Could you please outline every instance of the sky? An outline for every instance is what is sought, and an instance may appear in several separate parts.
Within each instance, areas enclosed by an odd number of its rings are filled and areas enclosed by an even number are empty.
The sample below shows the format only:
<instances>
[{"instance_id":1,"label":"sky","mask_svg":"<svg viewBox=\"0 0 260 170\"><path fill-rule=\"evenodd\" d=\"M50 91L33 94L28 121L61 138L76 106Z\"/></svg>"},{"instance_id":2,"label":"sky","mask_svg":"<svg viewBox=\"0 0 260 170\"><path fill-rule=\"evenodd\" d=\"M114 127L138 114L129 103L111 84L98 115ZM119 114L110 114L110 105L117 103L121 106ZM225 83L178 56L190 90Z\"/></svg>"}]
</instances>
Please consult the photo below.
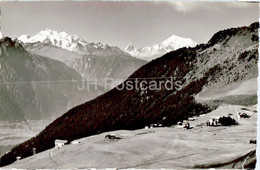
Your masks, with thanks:
<instances>
[{"instance_id":1,"label":"sky","mask_svg":"<svg viewBox=\"0 0 260 170\"><path fill-rule=\"evenodd\" d=\"M220 30L235 27L249 25L254 22L258 21L259 13L259 3L231 2L128 2L76 2L66 1L64 2L2 2L1 30L4 36L9 36L14 38L24 34L30 35L34 35L45 28L47 28L58 31L64 31L70 34L74 34L83 38L88 42L102 42L107 44L124 48L130 43L137 47L150 46L159 43L174 34L181 37L190 38L199 43L205 43L211 38L213 34Z\"/></svg>"}]
</instances>

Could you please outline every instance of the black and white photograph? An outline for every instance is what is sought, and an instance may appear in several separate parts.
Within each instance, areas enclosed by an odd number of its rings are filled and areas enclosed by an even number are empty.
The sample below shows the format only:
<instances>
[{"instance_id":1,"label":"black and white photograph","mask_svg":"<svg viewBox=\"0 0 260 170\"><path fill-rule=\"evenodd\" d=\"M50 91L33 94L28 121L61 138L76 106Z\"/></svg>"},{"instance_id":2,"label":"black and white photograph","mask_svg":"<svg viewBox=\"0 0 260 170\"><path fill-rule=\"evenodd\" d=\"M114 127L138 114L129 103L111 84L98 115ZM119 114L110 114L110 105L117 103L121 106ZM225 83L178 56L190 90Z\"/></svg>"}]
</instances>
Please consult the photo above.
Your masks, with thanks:
<instances>
[{"instance_id":1,"label":"black and white photograph","mask_svg":"<svg viewBox=\"0 0 260 170\"><path fill-rule=\"evenodd\" d=\"M0 6L0 170L17 169L178 169L259 169L257 158L258 153L257 144L258 95L259 1L103 1L75 1L1 0Z\"/></svg>"}]
</instances>

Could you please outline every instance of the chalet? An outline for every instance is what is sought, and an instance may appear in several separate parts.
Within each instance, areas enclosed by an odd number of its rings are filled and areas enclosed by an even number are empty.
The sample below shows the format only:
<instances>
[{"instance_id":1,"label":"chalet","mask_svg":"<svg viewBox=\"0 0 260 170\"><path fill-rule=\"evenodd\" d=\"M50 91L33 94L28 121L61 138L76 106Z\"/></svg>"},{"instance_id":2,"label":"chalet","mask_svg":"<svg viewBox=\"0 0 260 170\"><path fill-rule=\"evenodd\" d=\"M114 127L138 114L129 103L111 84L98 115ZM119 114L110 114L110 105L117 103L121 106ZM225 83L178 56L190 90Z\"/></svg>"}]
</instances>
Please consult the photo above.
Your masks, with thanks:
<instances>
[{"instance_id":1,"label":"chalet","mask_svg":"<svg viewBox=\"0 0 260 170\"><path fill-rule=\"evenodd\" d=\"M65 145L68 141L66 140L62 140L56 139L55 142L55 147L58 148L59 148Z\"/></svg>"},{"instance_id":2,"label":"chalet","mask_svg":"<svg viewBox=\"0 0 260 170\"><path fill-rule=\"evenodd\" d=\"M180 122L180 120L177 124L178 129L179 128L183 128L184 126L183 122Z\"/></svg>"},{"instance_id":3,"label":"chalet","mask_svg":"<svg viewBox=\"0 0 260 170\"><path fill-rule=\"evenodd\" d=\"M192 117L187 119L190 121L194 121L200 119L197 117Z\"/></svg>"},{"instance_id":4,"label":"chalet","mask_svg":"<svg viewBox=\"0 0 260 170\"><path fill-rule=\"evenodd\" d=\"M189 122L185 123L185 124L183 128L186 129L190 129L191 127L190 128L190 123Z\"/></svg>"},{"instance_id":5,"label":"chalet","mask_svg":"<svg viewBox=\"0 0 260 170\"><path fill-rule=\"evenodd\" d=\"M191 129L189 121L185 120L182 122L178 122L177 124L179 129L180 128L187 129Z\"/></svg>"},{"instance_id":6,"label":"chalet","mask_svg":"<svg viewBox=\"0 0 260 170\"><path fill-rule=\"evenodd\" d=\"M217 116L211 116L212 118L207 121L207 126L215 126L219 125L219 118L221 117Z\"/></svg>"},{"instance_id":7,"label":"chalet","mask_svg":"<svg viewBox=\"0 0 260 170\"><path fill-rule=\"evenodd\" d=\"M77 140L75 140L70 143L72 144L77 144L81 143Z\"/></svg>"},{"instance_id":8,"label":"chalet","mask_svg":"<svg viewBox=\"0 0 260 170\"><path fill-rule=\"evenodd\" d=\"M254 112L249 110L245 108L241 108L241 112L243 113L238 113L238 116L241 118L247 118L251 117L254 113Z\"/></svg>"},{"instance_id":9,"label":"chalet","mask_svg":"<svg viewBox=\"0 0 260 170\"><path fill-rule=\"evenodd\" d=\"M180 125L180 127L183 123L180 121L176 123L178 124L176 125Z\"/></svg>"},{"instance_id":10,"label":"chalet","mask_svg":"<svg viewBox=\"0 0 260 170\"><path fill-rule=\"evenodd\" d=\"M114 134L109 134L105 136L105 139L111 141L116 141L123 138L118 137Z\"/></svg>"},{"instance_id":11,"label":"chalet","mask_svg":"<svg viewBox=\"0 0 260 170\"><path fill-rule=\"evenodd\" d=\"M162 127L164 126L161 124L150 124L149 128Z\"/></svg>"}]
</instances>

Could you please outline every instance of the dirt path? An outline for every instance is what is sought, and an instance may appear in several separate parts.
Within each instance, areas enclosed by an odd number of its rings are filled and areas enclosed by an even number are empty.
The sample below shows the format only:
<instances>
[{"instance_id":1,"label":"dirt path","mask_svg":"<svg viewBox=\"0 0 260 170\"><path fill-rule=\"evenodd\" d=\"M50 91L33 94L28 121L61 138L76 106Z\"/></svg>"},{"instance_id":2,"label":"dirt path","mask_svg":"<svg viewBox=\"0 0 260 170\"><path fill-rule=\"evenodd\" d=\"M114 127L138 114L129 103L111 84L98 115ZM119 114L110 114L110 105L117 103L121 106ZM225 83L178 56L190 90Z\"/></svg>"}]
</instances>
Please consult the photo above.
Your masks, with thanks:
<instances>
[{"instance_id":1,"label":"dirt path","mask_svg":"<svg viewBox=\"0 0 260 170\"><path fill-rule=\"evenodd\" d=\"M57 161L54 159L53 154L53 153L56 148L55 148L51 149L51 150L49 154L50 159L57 165L58 165Z\"/></svg>"}]
</instances>

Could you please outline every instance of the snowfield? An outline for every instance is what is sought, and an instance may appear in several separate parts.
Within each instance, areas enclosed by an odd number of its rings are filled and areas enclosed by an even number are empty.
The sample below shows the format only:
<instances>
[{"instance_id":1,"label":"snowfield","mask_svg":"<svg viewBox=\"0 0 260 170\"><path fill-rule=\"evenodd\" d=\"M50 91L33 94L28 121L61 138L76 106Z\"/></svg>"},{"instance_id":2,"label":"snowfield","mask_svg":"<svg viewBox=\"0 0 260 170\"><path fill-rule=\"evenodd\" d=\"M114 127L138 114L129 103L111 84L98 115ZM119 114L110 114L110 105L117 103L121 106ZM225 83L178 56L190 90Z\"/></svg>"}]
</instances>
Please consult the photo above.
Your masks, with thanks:
<instances>
[{"instance_id":1,"label":"snowfield","mask_svg":"<svg viewBox=\"0 0 260 170\"><path fill-rule=\"evenodd\" d=\"M256 139L257 119L256 106L247 107L252 116L248 119L240 119L239 125L226 127L222 126L214 127L207 127L204 123L213 116L225 116L232 115L236 118L236 112L242 112L244 107L233 105L222 105L217 110L202 116L197 120L190 122L192 129L188 130L184 130L176 127L168 128L161 128L143 129L132 131L122 130L105 133L77 140L79 143L67 145L59 149L51 149L27 158L18 161L4 168L24 168L28 169L43 168L192 168L197 165L224 163L235 159L248 153L256 148L256 144L249 144L249 139ZM104 139L107 134L114 134L122 139L112 140Z\"/></svg>"}]
</instances>

